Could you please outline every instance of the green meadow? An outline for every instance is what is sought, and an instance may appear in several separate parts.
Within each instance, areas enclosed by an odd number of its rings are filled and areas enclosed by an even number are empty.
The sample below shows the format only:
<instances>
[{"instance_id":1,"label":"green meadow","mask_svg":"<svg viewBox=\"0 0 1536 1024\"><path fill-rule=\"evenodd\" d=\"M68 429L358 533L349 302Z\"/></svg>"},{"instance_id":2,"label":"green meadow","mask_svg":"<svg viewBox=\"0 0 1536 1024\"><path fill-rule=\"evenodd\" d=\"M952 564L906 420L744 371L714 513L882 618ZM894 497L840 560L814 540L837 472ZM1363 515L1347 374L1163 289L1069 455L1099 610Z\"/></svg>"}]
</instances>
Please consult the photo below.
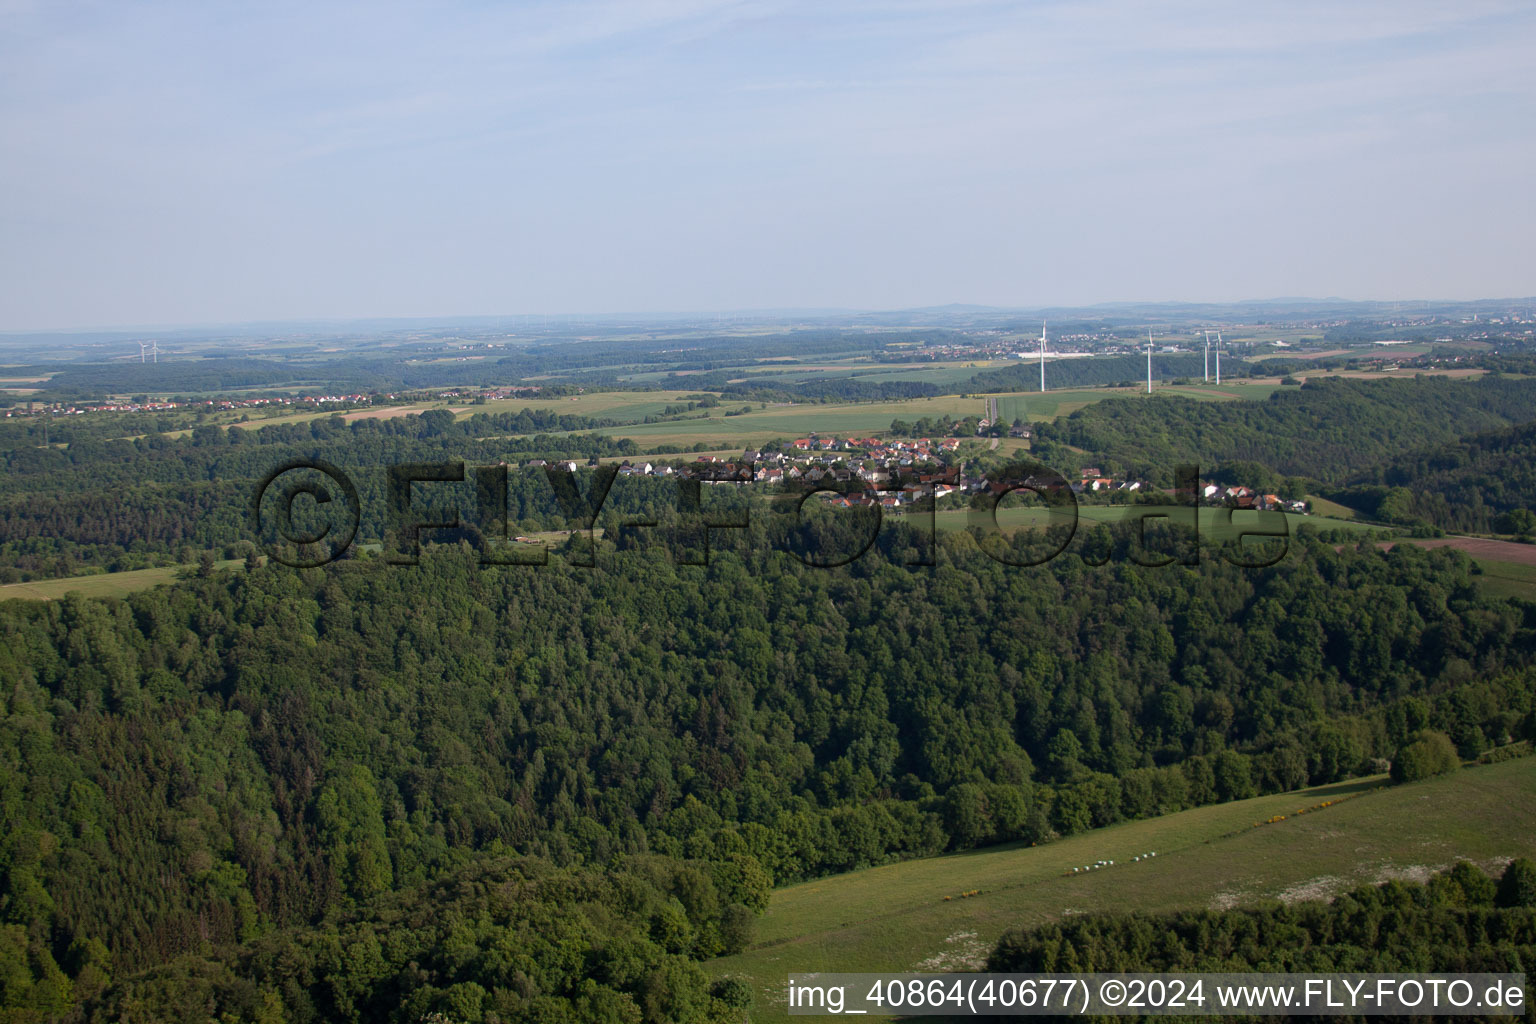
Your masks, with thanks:
<instances>
[{"instance_id":1,"label":"green meadow","mask_svg":"<svg viewBox=\"0 0 1536 1024\"><path fill-rule=\"evenodd\" d=\"M1131 393L1122 389L1096 388L1092 389L1071 389L1038 393L1020 393L989 396L996 399L999 417L1007 424L1020 419L1028 422L1050 420L1062 415L1066 415L1089 404L1109 398L1125 396Z\"/></svg>"},{"instance_id":2,"label":"green meadow","mask_svg":"<svg viewBox=\"0 0 1536 1024\"><path fill-rule=\"evenodd\" d=\"M1218 542L1251 529L1271 529L1275 516L1283 516L1291 534L1306 525L1320 529L1340 528L1365 532L1381 529L1367 524L1318 516L1287 513L1265 513L1199 507L1199 525L1203 536ZM1167 516L1173 525L1189 525L1191 510L1186 506L1127 505L1078 504L1079 529L1095 523L1115 523L1144 515ZM1005 532L1021 529L1038 529L1067 521L1066 513L1037 506L1001 507L997 513L997 526ZM969 509L948 509L934 513L936 528L947 531L964 530L974 523L978 514Z\"/></svg>"},{"instance_id":3,"label":"green meadow","mask_svg":"<svg viewBox=\"0 0 1536 1024\"><path fill-rule=\"evenodd\" d=\"M946 388L961 385L979 372L1012 364L1013 360L974 360L939 362L885 363L862 358L803 363L790 359L777 359L725 369L732 381L749 381L767 386L828 379L848 379L877 382L884 381L923 382ZM620 379L636 384L678 380L670 371L649 371L622 375Z\"/></svg>"},{"instance_id":4,"label":"green meadow","mask_svg":"<svg viewBox=\"0 0 1536 1024\"><path fill-rule=\"evenodd\" d=\"M1462 858L1496 870L1511 857L1536 855L1536 758L1524 757L1397 787L1378 777L1191 810L1092 831L1036 847L1003 846L867 869L776 890L747 952L705 964L713 976L745 978L755 990L754 1023L788 1021L782 994L789 974L808 972L904 972L978 969L1000 935L1010 927L1043 924L1068 915L1132 908L1151 911L1233 906L1264 900L1326 899L1359 885L1399 878L1419 879ZM1110 867L1074 874L1072 868L1112 860Z\"/></svg>"},{"instance_id":5,"label":"green meadow","mask_svg":"<svg viewBox=\"0 0 1536 1024\"><path fill-rule=\"evenodd\" d=\"M111 573L103 573L0 585L0 600L12 599L57 600L69 592L85 597L119 597L173 581L181 574L194 570L196 565L177 565ZM217 568L233 568L244 565L243 559L216 561Z\"/></svg>"},{"instance_id":6,"label":"green meadow","mask_svg":"<svg viewBox=\"0 0 1536 1024\"><path fill-rule=\"evenodd\" d=\"M1482 573L1476 578L1481 590L1490 596L1498 598L1519 598L1536 603L1536 566L1478 558L1473 560Z\"/></svg>"},{"instance_id":7,"label":"green meadow","mask_svg":"<svg viewBox=\"0 0 1536 1024\"><path fill-rule=\"evenodd\" d=\"M1354 510L1348 507L1315 495L1306 495L1305 499L1312 507L1313 513L1338 519L1355 519L1357 514Z\"/></svg>"}]
</instances>

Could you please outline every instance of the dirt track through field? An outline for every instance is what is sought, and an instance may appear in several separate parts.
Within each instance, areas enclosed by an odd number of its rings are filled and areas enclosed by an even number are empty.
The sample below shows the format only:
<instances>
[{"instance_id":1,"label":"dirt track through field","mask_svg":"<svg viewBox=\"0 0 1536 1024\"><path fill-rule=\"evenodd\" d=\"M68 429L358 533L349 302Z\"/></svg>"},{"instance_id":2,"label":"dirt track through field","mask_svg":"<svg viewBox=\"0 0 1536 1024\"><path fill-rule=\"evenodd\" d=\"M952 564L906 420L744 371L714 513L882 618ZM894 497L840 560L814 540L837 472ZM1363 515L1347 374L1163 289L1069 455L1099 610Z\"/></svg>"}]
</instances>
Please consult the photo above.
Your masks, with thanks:
<instances>
[{"instance_id":1,"label":"dirt track through field","mask_svg":"<svg viewBox=\"0 0 1536 1024\"><path fill-rule=\"evenodd\" d=\"M366 419L384 419L413 414L419 414L428 410L431 406L395 406L347 413L343 414L345 420ZM458 407L447 407L456 415L470 409L469 405Z\"/></svg>"}]
</instances>

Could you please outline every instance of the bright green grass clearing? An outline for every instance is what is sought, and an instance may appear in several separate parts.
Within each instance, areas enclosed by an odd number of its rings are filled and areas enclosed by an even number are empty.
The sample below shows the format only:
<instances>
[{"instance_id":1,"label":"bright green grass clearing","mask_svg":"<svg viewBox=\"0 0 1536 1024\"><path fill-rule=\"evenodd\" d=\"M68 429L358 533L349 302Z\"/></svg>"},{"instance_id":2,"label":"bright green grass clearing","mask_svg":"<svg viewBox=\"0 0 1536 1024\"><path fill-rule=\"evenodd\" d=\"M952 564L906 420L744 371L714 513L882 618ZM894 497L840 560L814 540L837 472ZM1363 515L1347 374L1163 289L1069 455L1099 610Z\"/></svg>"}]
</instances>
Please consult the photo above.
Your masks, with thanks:
<instances>
[{"instance_id":1,"label":"bright green grass clearing","mask_svg":"<svg viewBox=\"0 0 1536 1024\"><path fill-rule=\"evenodd\" d=\"M196 565L178 565L112 573L105 573L28 582L0 585L0 600L17 598L43 600L56 600L73 591L85 597L118 597L173 581L181 574L195 569ZM243 559L216 561L216 566L222 569L243 566Z\"/></svg>"},{"instance_id":2,"label":"bright green grass clearing","mask_svg":"<svg viewBox=\"0 0 1536 1024\"><path fill-rule=\"evenodd\" d=\"M1313 512L1318 515L1339 519L1356 519L1356 511L1345 506L1314 495L1306 495L1305 499L1312 507Z\"/></svg>"},{"instance_id":3,"label":"bright green grass clearing","mask_svg":"<svg viewBox=\"0 0 1536 1024\"><path fill-rule=\"evenodd\" d=\"M1516 597L1536 602L1536 566L1524 565L1486 559L1473 559L1483 573L1475 578L1480 588L1486 595L1496 598L1507 598Z\"/></svg>"},{"instance_id":4,"label":"bright green grass clearing","mask_svg":"<svg viewBox=\"0 0 1536 1024\"><path fill-rule=\"evenodd\" d=\"M1039 847L999 847L875 868L779 889L758 926L757 941L748 952L706 964L712 975L744 977L755 990L754 1022L788 1021L782 996L788 974L812 971L897 972L975 969L1008 927L1042 924L1069 914L1132 909L1152 911L1234 906L1267 899L1325 899L1354 886L1398 878L1422 878L1462 857L1497 871L1509 857L1536 855L1536 758L1527 757L1405 786L1379 788L1380 778L1201 808L1085 833ZM1103 859L1116 862L1112 867L1074 876L1070 869ZM1331 800L1342 802L1298 816L1294 812ZM1137 863L1131 858L1155 850L1157 857ZM1279 814L1287 820L1252 827Z\"/></svg>"}]
</instances>

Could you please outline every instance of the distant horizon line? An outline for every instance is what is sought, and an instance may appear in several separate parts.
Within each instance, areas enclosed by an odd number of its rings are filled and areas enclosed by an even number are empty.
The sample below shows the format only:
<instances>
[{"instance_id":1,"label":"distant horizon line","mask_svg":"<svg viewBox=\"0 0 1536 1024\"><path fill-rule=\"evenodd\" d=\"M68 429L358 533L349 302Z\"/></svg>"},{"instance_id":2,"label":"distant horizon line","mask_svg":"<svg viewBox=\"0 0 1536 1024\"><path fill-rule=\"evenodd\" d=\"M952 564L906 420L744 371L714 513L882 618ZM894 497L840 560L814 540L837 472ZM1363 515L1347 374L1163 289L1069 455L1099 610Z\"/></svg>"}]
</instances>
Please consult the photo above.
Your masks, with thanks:
<instances>
[{"instance_id":1,"label":"distant horizon line","mask_svg":"<svg viewBox=\"0 0 1536 1024\"><path fill-rule=\"evenodd\" d=\"M1111 310L1182 308L1232 309L1242 307L1274 307L1316 305L1375 307L1402 305L1430 307L1462 307L1508 305L1536 306L1536 296L1487 297L1472 299L1430 298L1360 299L1337 296L1282 296L1236 300L1113 300L1082 304L1034 305L998 305L959 302L898 308L817 306L745 307L729 309L625 310L607 312L509 313L314 316L216 321L191 321L175 323L108 324L8 329L0 330L0 339L16 339L45 335L101 335L229 330L364 325L451 325L455 323L513 321L582 323L630 319L653 321L703 321L713 318L779 319L816 316L870 317L878 316L975 314L1057 316Z\"/></svg>"}]
</instances>

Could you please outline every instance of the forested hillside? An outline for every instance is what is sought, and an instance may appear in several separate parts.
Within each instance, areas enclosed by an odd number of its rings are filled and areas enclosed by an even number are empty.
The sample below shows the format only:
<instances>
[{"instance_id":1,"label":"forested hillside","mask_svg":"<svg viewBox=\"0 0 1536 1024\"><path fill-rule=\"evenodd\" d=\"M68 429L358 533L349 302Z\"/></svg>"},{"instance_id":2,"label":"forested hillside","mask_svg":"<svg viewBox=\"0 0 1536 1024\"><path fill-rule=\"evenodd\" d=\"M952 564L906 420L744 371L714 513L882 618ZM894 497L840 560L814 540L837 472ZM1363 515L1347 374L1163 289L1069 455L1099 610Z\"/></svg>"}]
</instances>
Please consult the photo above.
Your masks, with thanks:
<instances>
[{"instance_id":1,"label":"forested hillside","mask_svg":"<svg viewBox=\"0 0 1536 1024\"><path fill-rule=\"evenodd\" d=\"M563 1021L611 1024L640 1021L735 1024L749 995L739 984L709 984L697 963L701 957L739 948L766 893L762 877L745 874L728 861L709 864L651 856L621 858L590 868L559 868L543 858L513 856L495 849L480 853L459 851L429 883L411 880L367 898L343 898L314 926L273 927L271 916L257 910L238 868L181 864L173 855L159 869L188 871L197 879L202 902L160 925L169 958L145 970L119 969L101 939L76 934L56 962L20 925L0 925L1 1019L11 1022L44 1020L286 1022ZM382 848L382 838L361 831L348 862L368 866L370 841ZM358 812L327 805L321 821ZM365 797L354 789L342 799Z\"/></svg>"},{"instance_id":2,"label":"forested hillside","mask_svg":"<svg viewBox=\"0 0 1536 1024\"><path fill-rule=\"evenodd\" d=\"M1411 522L1424 521L1448 530L1529 534L1536 532L1536 420L1506 429L1487 432L1400 456L1366 474L1357 485L1339 494L1340 499L1374 516L1390 521Z\"/></svg>"},{"instance_id":3,"label":"forested hillside","mask_svg":"<svg viewBox=\"0 0 1536 1024\"><path fill-rule=\"evenodd\" d=\"M1175 464L1192 461L1213 469L1230 460L1257 463L1281 474L1341 484L1394 457L1471 434L1528 422L1536 409L1536 379L1492 376L1467 380L1427 377L1373 381L1331 378L1310 380L1303 387L1282 389L1263 402L1201 402L1169 395L1101 401L1037 429L1036 453L1049 464L1065 467L1085 460L1072 449L1082 449L1097 465L1171 485Z\"/></svg>"},{"instance_id":4,"label":"forested hillside","mask_svg":"<svg viewBox=\"0 0 1536 1024\"><path fill-rule=\"evenodd\" d=\"M204 427L177 438L157 434L131 440L76 439L65 448L40 448L37 421L0 426L0 440L15 446L0 453L7 484L0 506L0 575L62 575L83 564L127 569L148 564L152 555L175 562L189 548L223 548L252 539L247 505L261 477L291 459L322 459L354 478L363 500L359 541L383 538L387 466L413 462L464 462L474 467L539 458L547 460L633 454L635 443L591 433L553 433L597 427L606 421L540 411L474 415L458 421L445 409L386 419L321 418L309 423L230 428ZM541 472L513 472L508 477L508 516L524 530L562 528L568 515ZM666 482L641 478L614 487L609 505L618 513L646 516L675 503L675 488ZM473 517L474 484L441 491Z\"/></svg>"},{"instance_id":5,"label":"forested hillside","mask_svg":"<svg viewBox=\"0 0 1536 1024\"><path fill-rule=\"evenodd\" d=\"M262 941L326 950L332 929L375 928L467 869L475 850L548 860L553 885L580 885L584 865L646 877L613 926L639 935L628 975L596 975L594 998L645 998L640 982L672 956L707 956L740 943L766 884L1006 839L1042 840L1115 821L1367 772L1428 725L1450 734L1466 755L1532 731L1533 681L1521 668L1536 649L1536 606L1479 600L1462 557L1447 550L1340 551L1304 541L1277 567L1251 572L1209 558L1197 568L1140 569L1118 560L1095 570L1068 554L1035 571L1007 567L979 553L967 535L944 538L934 570L903 568L915 540L899 529L847 570L806 568L767 521L704 567L672 566L661 549L604 547L597 568L479 569L469 548L439 547L411 569L364 557L305 573L271 565L113 600L0 605L0 790L7 830L0 852L0 912L29 967L23 990L51 998L180 998L182 983L155 985L157 965L192 954L216 975L262 978ZM369 1008L460 982L578 1000L577 972L523 984L466 951L496 935L441 936L429 929L387 944L348 1005ZM285 1013L299 1005L341 998L312 988L281 995ZM578 928L569 939L572 957L604 947ZM390 964L459 963L403 977ZM677 898L676 919L654 909Z\"/></svg>"}]
</instances>

